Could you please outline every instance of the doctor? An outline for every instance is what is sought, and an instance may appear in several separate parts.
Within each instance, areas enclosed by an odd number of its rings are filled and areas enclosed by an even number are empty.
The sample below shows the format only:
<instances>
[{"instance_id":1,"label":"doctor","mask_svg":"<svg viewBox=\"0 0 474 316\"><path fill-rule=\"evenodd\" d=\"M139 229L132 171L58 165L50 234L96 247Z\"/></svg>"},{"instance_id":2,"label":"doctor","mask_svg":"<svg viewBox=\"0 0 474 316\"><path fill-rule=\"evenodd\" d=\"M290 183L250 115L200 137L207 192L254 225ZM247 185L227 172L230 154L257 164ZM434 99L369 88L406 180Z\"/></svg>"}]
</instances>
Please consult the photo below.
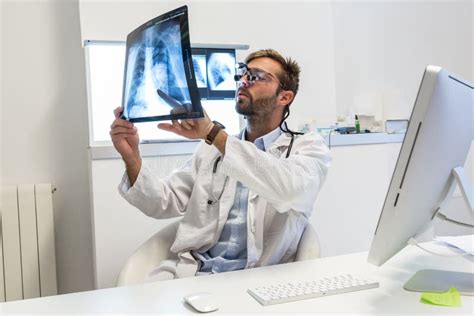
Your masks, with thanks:
<instances>
[{"instance_id":1,"label":"doctor","mask_svg":"<svg viewBox=\"0 0 474 316\"><path fill-rule=\"evenodd\" d=\"M294 60L281 56L276 50L266 49L251 53L242 65L244 72L239 81L236 96L236 111L246 118L246 127L236 137L228 135L221 124L206 117L202 119L158 124L159 128L192 139L203 139L191 159L180 169L162 180L156 177L140 156L138 132L131 122L119 119L122 108L115 109L115 118L110 132L114 146L121 155L126 167L126 171L118 190L126 200L150 217L161 219L182 216L171 250L177 257L158 264L150 279L169 279L291 262L295 256L300 239L313 209L317 194L324 182L330 162L329 152L321 137L313 133L301 134L293 132L287 128L285 120L289 114L289 108L298 91L300 68Z\"/></svg>"}]
</instances>

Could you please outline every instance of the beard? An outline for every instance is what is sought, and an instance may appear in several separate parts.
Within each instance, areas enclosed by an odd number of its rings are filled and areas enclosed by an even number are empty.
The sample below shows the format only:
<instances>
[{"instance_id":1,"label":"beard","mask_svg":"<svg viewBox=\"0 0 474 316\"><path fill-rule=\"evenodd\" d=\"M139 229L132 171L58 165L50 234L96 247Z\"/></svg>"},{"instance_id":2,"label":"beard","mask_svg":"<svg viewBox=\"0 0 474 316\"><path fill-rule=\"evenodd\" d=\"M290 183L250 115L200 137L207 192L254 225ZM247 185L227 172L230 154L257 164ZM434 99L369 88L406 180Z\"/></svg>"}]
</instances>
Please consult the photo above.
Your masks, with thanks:
<instances>
[{"instance_id":1,"label":"beard","mask_svg":"<svg viewBox=\"0 0 474 316\"><path fill-rule=\"evenodd\" d=\"M276 108L276 103L277 95L269 97L256 98L255 101L250 94L246 94L248 98L241 99L243 98L237 98L235 108L237 113L243 115L248 118L255 117L260 117L264 118L272 114Z\"/></svg>"}]
</instances>

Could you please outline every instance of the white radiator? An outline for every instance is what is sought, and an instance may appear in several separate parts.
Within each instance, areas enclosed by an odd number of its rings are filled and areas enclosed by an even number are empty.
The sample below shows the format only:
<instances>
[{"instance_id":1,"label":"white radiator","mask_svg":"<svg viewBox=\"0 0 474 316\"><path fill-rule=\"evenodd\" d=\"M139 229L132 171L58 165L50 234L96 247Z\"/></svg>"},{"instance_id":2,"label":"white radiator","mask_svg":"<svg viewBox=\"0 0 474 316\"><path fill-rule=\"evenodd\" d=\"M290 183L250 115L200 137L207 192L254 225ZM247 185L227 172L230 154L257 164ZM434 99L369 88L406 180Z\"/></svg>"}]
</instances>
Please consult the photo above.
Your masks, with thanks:
<instances>
[{"instance_id":1,"label":"white radiator","mask_svg":"<svg viewBox=\"0 0 474 316\"><path fill-rule=\"evenodd\" d=\"M57 294L56 265L52 195L52 184L23 184L2 187L0 206L0 219L1 223L0 242L0 301L9 301L46 296Z\"/></svg>"}]
</instances>

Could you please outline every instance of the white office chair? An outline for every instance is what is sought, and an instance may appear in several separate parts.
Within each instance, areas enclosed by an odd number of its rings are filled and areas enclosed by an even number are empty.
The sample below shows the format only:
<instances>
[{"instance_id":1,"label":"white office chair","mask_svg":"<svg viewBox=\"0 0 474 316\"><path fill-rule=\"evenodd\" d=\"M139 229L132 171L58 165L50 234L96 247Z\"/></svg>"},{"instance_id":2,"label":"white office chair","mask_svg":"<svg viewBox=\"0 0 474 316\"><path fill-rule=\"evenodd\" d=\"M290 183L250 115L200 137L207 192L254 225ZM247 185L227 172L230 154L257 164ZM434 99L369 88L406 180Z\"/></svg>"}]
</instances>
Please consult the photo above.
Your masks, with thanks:
<instances>
[{"instance_id":1,"label":"white office chair","mask_svg":"<svg viewBox=\"0 0 474 316\"><path fill-rule=\"evenodd\" d=\"M179 220L166 226L149 239L136 250L127 260L120 273L115 286L121 286L144 283L151 271L157 267L158 263L164 260L169 259L177 258L177 256L169 250L175 238L179 222ZM297 252L294 261L300 261L314 259L320 257L320 252L319 239L312 225L308 223L299 243Z\"/></svg>"}]
</instances>

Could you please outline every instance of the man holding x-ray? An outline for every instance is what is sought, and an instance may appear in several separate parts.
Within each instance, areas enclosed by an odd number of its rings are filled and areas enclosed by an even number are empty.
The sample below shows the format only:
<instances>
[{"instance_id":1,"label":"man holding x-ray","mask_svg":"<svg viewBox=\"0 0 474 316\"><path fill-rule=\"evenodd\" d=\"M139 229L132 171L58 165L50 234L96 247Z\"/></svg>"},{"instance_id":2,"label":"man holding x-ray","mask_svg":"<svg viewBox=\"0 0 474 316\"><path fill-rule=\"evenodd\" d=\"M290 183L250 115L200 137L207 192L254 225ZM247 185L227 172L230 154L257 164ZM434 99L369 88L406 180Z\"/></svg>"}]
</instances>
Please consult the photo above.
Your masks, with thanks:
<instances>
[{"instance_id":1,"label":"man holding x-ray","mask_svg":"<svg viewBox=\"0 0 474 316\"><path fill-rule=\"evenodd\" d=\"M313 209L317 194L324 182L330 162L329 152L321 137L313 133L302 134L293 132L287 128L285 120L289 114L289 108L298 91L300 68L295 61L283 57L273 49L256 51L248 56L245 64L239 64L244 73L237 77L236 111L246 117L246 126L237 137L228 135L222 125L208 118L158 124L159 128L192 139L204 140L190 159L182 168L163 179L156 178L141 159L139 149L139 137L133 124L120 118L122 108L117 108L110 132L114 146L121 155L126 165L126 172L119 187L120 194L130 203L149 216L159 219L183 216L170 252L177 253L177 259L157 263L157 268L149 278L156 279L171 279L205 273L215 273L275 264L293 261L303 232Z\"/></svg>"}]
</instances>

